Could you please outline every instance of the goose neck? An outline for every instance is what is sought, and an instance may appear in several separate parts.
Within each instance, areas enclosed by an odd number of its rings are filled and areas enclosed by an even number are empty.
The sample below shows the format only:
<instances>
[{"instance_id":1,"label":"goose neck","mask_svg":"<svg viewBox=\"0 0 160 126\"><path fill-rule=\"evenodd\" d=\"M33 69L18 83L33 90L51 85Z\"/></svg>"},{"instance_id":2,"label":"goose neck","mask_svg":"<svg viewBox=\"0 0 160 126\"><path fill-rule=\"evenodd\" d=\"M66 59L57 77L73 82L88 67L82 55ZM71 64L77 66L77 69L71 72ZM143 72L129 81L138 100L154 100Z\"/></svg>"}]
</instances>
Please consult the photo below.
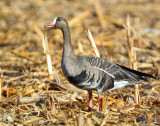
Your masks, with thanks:
<instances>
[{"instance_id":1,"label":"goose neck","mask_svg":"<svg viewBox=\"0 0 160 126\"><path fill-rule=\"evenodd\" d=\"M66 56L64 57L69 56L70 57L75 56L75 54L71 43L71 39L69 27L65 27L67 28L62 29L63 37L63 56Z\"/></svg>"}]
</instances>

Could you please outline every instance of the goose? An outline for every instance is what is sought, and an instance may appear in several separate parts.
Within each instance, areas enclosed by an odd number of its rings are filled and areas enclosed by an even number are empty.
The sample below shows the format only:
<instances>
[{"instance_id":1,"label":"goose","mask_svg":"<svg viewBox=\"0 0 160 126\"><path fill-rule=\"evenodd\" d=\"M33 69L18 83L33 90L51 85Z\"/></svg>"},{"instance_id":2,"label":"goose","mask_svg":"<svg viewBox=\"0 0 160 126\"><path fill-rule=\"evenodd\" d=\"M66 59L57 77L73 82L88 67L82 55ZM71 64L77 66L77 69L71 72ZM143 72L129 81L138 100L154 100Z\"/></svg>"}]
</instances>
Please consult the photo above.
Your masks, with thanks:
<instances>
[{"instance_id":1,"label":"goose","mask_svg":"<svg viewBox=\"0 0 160 126\"><path fill-rule=\"evenodd\" d=\"M124 66L119 65L108 60L103 58L92 56L80 56L76 55L74 51L71 43L71 39L69 26L67 20L63 17L56 17L55 19L44 25L45 28L54 29L59 29L62 31L63 37L63 53L61 63L61 67L64 74L70 83L77 87L88 91L89 97L88 111L92 111L92 92L93 90L97 91L98 95L97 101L98 101L97 111L100 111L100 101L102 96L101 96L103 91L111 91L122 88L129 85L133 85L141 83L146 83L148 80L148 78L154 78L153 76L148 74L144 73L128 68Z\"/></svg>"}]
</instances>

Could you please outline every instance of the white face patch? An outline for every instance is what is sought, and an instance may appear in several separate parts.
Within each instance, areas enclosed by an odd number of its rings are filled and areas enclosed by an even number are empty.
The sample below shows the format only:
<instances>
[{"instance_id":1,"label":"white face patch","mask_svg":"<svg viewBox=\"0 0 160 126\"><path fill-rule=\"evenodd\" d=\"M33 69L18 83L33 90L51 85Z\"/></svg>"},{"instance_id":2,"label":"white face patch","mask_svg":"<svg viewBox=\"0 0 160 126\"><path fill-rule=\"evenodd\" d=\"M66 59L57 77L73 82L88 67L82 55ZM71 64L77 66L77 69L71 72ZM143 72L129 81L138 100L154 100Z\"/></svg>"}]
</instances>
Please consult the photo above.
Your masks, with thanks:
<instances>
[{"instance_id":1,"label":"white face patch","mask_svg":"<svg viewBox=\"0 0 160 126\"><path fill-rule=\"evenodd\" d=\"M58 17L54 18L53 23L54 26L56 23L57 18Z\"/></svg>"}]
</instances>

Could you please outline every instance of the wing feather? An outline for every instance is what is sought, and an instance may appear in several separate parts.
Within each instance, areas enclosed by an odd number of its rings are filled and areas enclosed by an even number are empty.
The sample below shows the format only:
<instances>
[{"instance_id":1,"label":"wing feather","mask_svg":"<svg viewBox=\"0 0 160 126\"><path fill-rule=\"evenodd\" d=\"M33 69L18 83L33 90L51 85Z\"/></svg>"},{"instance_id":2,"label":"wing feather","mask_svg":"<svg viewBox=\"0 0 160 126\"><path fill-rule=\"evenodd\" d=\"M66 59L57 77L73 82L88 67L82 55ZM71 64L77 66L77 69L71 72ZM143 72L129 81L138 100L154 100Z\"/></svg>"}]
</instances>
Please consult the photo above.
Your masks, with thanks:
<instances>
[{"instance_id":1,"label":"wing feather","mask_svg":"<svg viewBox=\"0 0 160 126\"><path fill-rule=\"evenodd\" d=\"M153 77L153 76L143 73L133 70L123 66L121 66L110 61L102 58L90 56L86 56L88 57L85 57L86 61L90 63L91 66L98 69L102 71L106 71L104 72L112 77L114 77L114 81L118 81L125 80L133 82L133 81L138 82L140 80L144 80L144 81L148 80L144 77Z\"/></svg>"}]
</instances>

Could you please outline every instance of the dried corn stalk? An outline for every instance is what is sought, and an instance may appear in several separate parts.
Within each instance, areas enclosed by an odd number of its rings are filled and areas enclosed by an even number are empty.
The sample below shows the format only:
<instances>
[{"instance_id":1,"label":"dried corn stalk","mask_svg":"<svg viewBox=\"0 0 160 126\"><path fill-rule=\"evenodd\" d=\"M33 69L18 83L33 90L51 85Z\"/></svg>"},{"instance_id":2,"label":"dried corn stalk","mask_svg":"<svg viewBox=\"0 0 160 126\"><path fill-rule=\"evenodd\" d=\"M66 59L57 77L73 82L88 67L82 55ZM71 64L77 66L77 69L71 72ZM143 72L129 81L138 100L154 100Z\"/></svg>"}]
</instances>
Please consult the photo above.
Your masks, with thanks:
<instances>
[{"instance_id":1,"label":"dried corn stalk","mask_svg":"<svg viewBox=\"0 0 160 126\"><path fill-rule=\"evenodd\" d=\"M136 53L133 48L134 41L133 40L131 37L131 29L130 25L129 16L127 18L127 36L128 50L129 61L130 67L131 68L135 70L137 70L137 64L136 57ZM136 104L139 104L139 90L138 85L135 85L135 100Z\"/></svg>"},{"instance_id":2,"label":"dried corn stalk","mask_svg":"<svg viewBox=\"0 0 160 126\"><path fill-rule=\"evenodd\" d=\"M53 74L52 65L51 58L49 52L48 42L45 36L44 36L43 40L43 44L44 52L46 55L47 66L48 66L49 79L53 80Z\"/></svg>"}]
</instances>

